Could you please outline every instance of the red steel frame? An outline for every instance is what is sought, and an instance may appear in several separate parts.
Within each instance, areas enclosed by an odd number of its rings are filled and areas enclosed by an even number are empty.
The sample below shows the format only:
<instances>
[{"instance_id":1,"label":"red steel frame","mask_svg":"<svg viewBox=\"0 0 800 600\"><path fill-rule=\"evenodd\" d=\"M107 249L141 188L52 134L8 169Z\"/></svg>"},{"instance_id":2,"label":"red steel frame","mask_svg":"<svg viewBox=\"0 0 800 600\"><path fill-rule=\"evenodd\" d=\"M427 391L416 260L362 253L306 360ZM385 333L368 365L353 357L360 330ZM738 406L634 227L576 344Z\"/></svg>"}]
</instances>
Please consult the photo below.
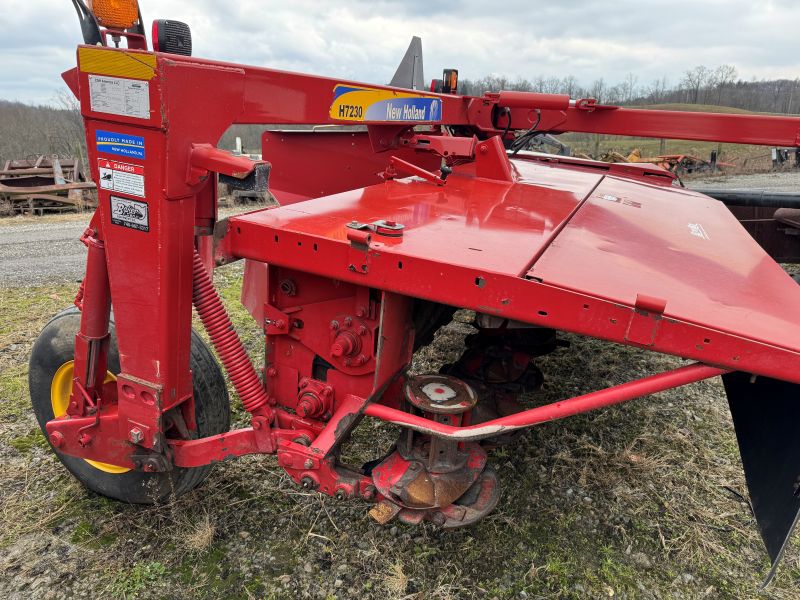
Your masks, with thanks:
<instances>
[{"instance_id":1,"label":"red steel frame","mask_svg":"<svg viewBox=\"0 0 800 600\"><path fill-rule=\"evenodd\" d=\"M364 414L442 437L477 439L598 408L740 369L800 383L800 349L668 316L661 300L644 294L627 304L540 281L531 267L589 197L585 194L517 271L480 269L448 252L409 252L372 228L326 230L350 218L323 211L323 201L335 207L335 198L232 218L216 238L216 172L241 177L254 170L255 162L216 150L215 145L230 124L338 124L328 115L335 85L360 85L328 78L134 50L92 48L80 47L78 66L64 77L81 101L94 179L98 179L95 132L102 129L144 138L146 158L127 160L144 166L150 229L147 233L111 224L109 192L100 189L99 207L84 238L90 252L82 292L82 324L76 340L75 385L68 415L47 424L51 439L66 454L147 470L200 465L248 453L273 453L295 480L328 494L378 499L370 477L336 464L335 450ZM480 425L455 428L401 410L401 379L412 354L411 299L420 298L690 358L701 362ZM443 119L426 132L414 132L414 122L369 122L369 164L382 164L386 180L416 174L423 182L388 182L383 193L424 188L429 195L456 189L485 198L502 197L530 167L510 163L499 137L532 127L551 132L573 131L787 146L800 145L800 119L776 116L685 113L624 109L563 96L501 91L479 97L421 94L441 98ZM189 354L195 247L208 259L212 244L219 263L248 258L243 302L265 329L267 358L263 399L252 404L252 427L191 441L164 438L161 418L168 410L181 410L191 430L193 404ZM125 77L129 67L155 65L138 78L149 83L150 117L145 119L93 111L87 77L93 73ZM650 167L624 169L565 159L556 166L589 176L602 168L656 190L670 184L672 178ZM113 302L121 366L116 386L104 384L110 306ZM362 186L357 178L310 159L307 176L327 180L338 192ZM452 184L429 170L443 158L459 167ZM134 455L142 449L164 456L167 462L140 464ZM318 357L325 357L327 376L320 379ZM469 219L483 218L464 207ZM393 91L386 86L367 86L374 90Z\"/></svg>"}]
</instances>

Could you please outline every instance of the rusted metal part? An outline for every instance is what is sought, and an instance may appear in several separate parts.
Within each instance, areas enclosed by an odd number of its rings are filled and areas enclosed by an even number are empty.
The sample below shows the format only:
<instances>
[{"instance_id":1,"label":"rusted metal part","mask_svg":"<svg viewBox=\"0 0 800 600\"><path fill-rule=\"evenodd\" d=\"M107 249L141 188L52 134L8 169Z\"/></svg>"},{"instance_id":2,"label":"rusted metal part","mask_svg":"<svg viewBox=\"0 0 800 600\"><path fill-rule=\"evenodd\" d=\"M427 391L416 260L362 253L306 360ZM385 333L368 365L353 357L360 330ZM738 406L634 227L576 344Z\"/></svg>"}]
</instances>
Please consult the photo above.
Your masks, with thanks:
<instances>
[{"instance_id":1,"label":"rusted metal part","mask_svg":"<svg viewBox=\"0 0 800 600\"><path fill-rule=\"evenodd\" d=\"M82 211L95 206L95 184L87 180L79 158L60 159L57 155L41 155L34 159L16 160L6 160L0 175L0 211L4 203L8 212L19 213L42 214L46 212L61 212L69 210Z\"/></svg>"}]
</instances>

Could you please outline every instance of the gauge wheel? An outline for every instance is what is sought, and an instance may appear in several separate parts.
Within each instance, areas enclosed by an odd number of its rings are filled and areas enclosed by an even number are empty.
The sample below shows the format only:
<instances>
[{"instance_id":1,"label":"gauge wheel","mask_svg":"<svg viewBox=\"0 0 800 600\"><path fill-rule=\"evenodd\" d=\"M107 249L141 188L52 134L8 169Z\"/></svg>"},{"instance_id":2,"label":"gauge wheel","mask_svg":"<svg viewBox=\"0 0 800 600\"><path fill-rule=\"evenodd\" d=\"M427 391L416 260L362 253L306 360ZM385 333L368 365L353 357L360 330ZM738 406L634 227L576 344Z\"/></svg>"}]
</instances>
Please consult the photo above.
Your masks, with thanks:
<instances>
[{"instance_id":1,"label":"gauge wheel","mask_svg":"<svg viewBox=\"0 0 800 600\"><path fill-rule=\"evenodd\" d=\"M67 413L73 375L74 341L79 328L81 315L77 308L72 307L61 312L46 325L33 346L29 364L29 388L34 414L47 440L46 422ZM83 459L63 454L54 448L54 452L67 469L87 488L99 494L124 502L140 504L158 503L186 493L201 483L211 472L212 465L190 468L174 467L170 472L146 473L111 464ZM196 332L192 330L190 365L193 378L196 429L191 437L207 437L228 431L230 426L230 404L224 377L210 349ZM117 343L112 315L106 381L115 380L120 370Z\"/></svg>"}]
</instances>

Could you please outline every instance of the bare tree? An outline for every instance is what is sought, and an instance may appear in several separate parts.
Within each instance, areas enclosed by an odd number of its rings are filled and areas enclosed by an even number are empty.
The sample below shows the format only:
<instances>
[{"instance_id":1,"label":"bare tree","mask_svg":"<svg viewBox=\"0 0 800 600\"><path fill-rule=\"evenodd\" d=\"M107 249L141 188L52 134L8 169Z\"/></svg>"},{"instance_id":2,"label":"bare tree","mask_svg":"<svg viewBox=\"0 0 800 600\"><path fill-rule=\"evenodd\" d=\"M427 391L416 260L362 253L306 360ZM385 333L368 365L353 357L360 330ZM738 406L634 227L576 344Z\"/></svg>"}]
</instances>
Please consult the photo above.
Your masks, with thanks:
<instances>
[{"instance_id":1,"label":"bare tree","mask_svg":"<svg viewBox=\"0 0 800 600\"><path fill-rule=\"evenodd\" d=\"M699 103L701 91L708 83L711 72L707 67L701 65L690 70L686 71L681 83L682 87L688 91L688 101L695 104Z\"/></svg>"},{"instance_id":2,"label":"bare tree","mask_svg":"<svg viewBox=\"0 0 800 600\"><path fill-rule=\"evenodd\" d=\"M718 105L722 103L723 92L738 79L738 72L735 66L726 64L717 67L713 72L710 79L713 84L716 88L717 94L716 101Z\"/></svg>"},{"instance_id":3,"label":"bare tree","mask_svg":"<svg viewBox=\"0 0 800 600\"><path fill-rule=\"evenodd\" d=\"M623 101L629 103L633 100L636 92L638 81L638 77L632 73L628 73L621 85L621 93Z\"/></svg>"}]
</instances>

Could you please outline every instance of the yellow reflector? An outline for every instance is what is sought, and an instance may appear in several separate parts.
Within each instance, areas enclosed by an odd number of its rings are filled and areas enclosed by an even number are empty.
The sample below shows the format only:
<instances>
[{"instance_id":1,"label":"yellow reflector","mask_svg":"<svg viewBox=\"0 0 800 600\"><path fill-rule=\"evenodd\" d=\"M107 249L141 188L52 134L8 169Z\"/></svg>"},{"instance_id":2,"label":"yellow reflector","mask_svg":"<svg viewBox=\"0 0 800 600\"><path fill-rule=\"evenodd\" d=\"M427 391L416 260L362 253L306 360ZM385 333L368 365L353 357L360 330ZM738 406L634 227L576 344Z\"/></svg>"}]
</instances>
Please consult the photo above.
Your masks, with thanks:
<instances>
[{"instance_id":1,"label":"yellow reflector","mask_svg":"<svg viewBox=\"0 0 800 600\"><path fill-rule=\"evenodd\" d=\"M88 6L102 26L114 29L128 29L138 20L138 0L88 0Z\"/></svg>"}]
</instances>

